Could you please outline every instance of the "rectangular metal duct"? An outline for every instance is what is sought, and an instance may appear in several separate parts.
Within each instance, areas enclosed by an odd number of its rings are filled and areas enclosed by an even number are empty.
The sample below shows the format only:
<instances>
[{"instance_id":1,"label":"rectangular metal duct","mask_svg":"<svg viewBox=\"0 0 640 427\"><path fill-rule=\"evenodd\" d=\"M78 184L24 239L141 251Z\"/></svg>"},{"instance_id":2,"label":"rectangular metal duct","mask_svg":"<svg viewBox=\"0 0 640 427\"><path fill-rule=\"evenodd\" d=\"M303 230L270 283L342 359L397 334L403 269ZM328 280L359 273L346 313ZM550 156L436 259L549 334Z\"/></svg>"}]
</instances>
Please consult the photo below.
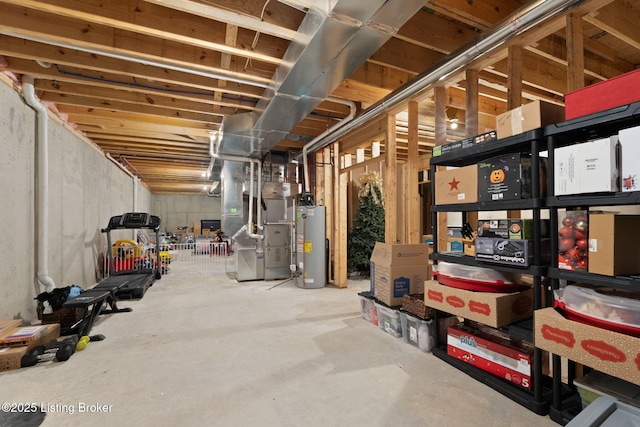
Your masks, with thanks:
<instances>
[{"instance_id":1,"label":"rectangular metal duct","mask_svg":"<svg viewBox=\"0 0 640 427\"><path fill-rule=\"evenodd\" d=\"M425 0L338 0L328 12L315 7L310 7L273 78L272 82L265 91L254 112L225 117L223 121L223 135L219 154L260 158L282 139L340 85L350 75L397 32L399 28L425 4Z\"/></svg>"},{"instance_id":2,"label":"rectangular metal duct","mask_svg":"<svg viewBox=\"0 0 640 427\"><path fill-rule=\"evenodd\" d=\"M221 176L222 196L221 204L222 206L221 225L222 229L226 235L233 236L244 224L244 204L242 190L243 183L245 179L245 175L244 164L240 162L229 161L225 161L223 167Z\"/></svg>"}]
</instances>

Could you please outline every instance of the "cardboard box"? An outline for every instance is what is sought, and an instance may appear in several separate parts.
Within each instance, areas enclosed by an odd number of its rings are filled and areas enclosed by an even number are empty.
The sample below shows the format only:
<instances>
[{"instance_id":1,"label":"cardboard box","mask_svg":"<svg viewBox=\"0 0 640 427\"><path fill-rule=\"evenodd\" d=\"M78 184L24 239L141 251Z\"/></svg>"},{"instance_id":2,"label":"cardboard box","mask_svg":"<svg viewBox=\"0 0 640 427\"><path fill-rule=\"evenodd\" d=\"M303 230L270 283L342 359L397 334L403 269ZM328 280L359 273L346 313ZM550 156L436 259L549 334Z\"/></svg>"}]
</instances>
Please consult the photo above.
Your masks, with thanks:
<instances>
[{"instance_id":1,"label":"cardboard box","mask_svg":"<svg viewBox=\"0 0 640 427\"><path fill-rule=\"evenodd\" d=\"M462 240L463 248L463 253L467 256L469 256L474 257L476 252L475 249L475 238L473 239L464 239Z\"/></svg>"},{"instance_id":2,"label":"cardboard box","mask_svg":"<svg viewBox=\"0 0 640 427\"><path fill-rule=\"evenodd\" d=\"M534 311L535 343L537 347L547 351L633 383L640 386L640 338L630 336L566 319L552 307Z\"/></svg>"},{"instance_id":3,"label":"cardboard box","mask_svg":"<svg viewBox=\"0 0 640 427\"><path fill-rule=\"evenodd\" d=\"M463 239L461 238L452 237L448 237L447 240L447 252L463 252L464 248Z\"/></svg>"},{"instance_id":4,"label":"cardboard box","mask_svg":"<svg viewBox=\"0 0 640 427\"><path fill-rule=\"evenodd\" d=\"M463 167L447 170L443 170L435 172L435 201L436 205L441 205L467 203L474 203L478 201L478 172L477 165L471 165Z\"/></svg>"},{"instance_id":5,"label":"cardboard box","mask_svg":"<svg viewBox=\"0 0 640 427\"><path fill-rule=\"evenodd\" d=\"M640 190L640 160L640 126L636 127L620 130L618 135L621 164L620 167L620 183L621 191L636 191Z\"/></svg>"},{"instance_id":6,"label":"cardboard box","mask_svg":"<svg viewBox=\"0 0 640 427\"><path fill-rule=\"evenodd\" d=\"M602 192L613 192L618 191L618 167L616 157L618 142L618 136L613 136L609 138L600 139L554 149L554 192L555 196L562 195Z\"/></svg>"},{"instance_id":7,"label":"cardboard box","mask_svg":"<svg viewBox=\"0 0 640 427\"><path fill-rule=\"evenodd\" d=\"M501 327L516 321L531 317L533 309L533 290L531 289L515 293L496 293L468 291L443 285L434 280L424 282L425 305L448 313L495 327Z\"/></svg>"},{"instance_id":8,"label":"cardboard box","mask_svg":"<svg viewBox=\"0 0 640 427\"><path fill-rule=\"evenodd\" d=\"M565 105L565 118L567 120L628 104L640 100L640 70L635 70L630 72L593 84L581 89L567 93L564 97Z\"/></svg>"},{"instance_id":9,"label":"cardboard box","mask_svg":"<svg viewBox=\"0 0 640 427\"><path fill-rule=\"evenodd\" d=\"M22 324L22 320L18 319L16 320L10 320L0 321L0 337L6 336L9 332L16 328L20 327Z\"/></svg>"},{"instance_id":10,"label":"cardboard box","mask_svg":"<svg viewBox=\"0 0 640 427\"><path fill-rule=\"evenodd\" d=\"M10 331L4 336L0 338L0 346L17 346L26 345L39 340L46 335L48 328L45 326L26 326L15 328Z\"/></svg>"},{"instance_id":11,"label":"cardboard box","mask_svg":"<svg viewBox=\"0 0 640 427\"><path fill-rule=\"evenodd\" d=\"M194 221L193 232L195 236L201 235L202 231L201 227L201 223L200 221L196 221L195 223Z\"/></svg>"},{"instance_id":12,"label":"cardboard box","mask_svg":"<svg viewBox=\"0 0 640 427\"><path fill-rule=\"evenodd\" d=\"M501 139L545 126L561 122L565 120L565 114L564 107L539 100L536 100L529 103L508 111L497 116L497 137Z\"/></svg>"},{"instance_id":13,"label":"cardboard box","mask_svg":"<svg viewBox=\"0 0 640 427\"><path fill-rule=\"evenodd\" d=\"M500 238L482 237L475 238L475 257L477 260L499 264L503 264L526 267L533 263L533 240L526 239L520 240L513 240ZM549 261L550 239L541 239L541 263L545 263Z\"/></svg>"},{"instance_id":14,"label":"cardboard box","mask_svg":"<svg viewBox=\"0 0 640 427\"><path fill-rule=\"evenodd\" d=\"M622 215L611 213L589 213L588 272L612 276L640 274L640 252L638 248L638 236L640 232L640 215Z\"/></svg>"},{"instance_id":15,"label":"cardboard box","mask_svg":"<svg viewBox=\"0 0 640 427\"><path fill-rule=\"evenodd\" d=\"M459 151L473 146L477 144L482 143L493 141L497 140L497 132L494 130L475 136L470 137L454 142L433 147L432 156L437 157L443 154L448 153L454 151Z\"/></svg>"},{"instance_id":16,"label":"cardboard box","mask_svg":"<svg viewBox=\"0 0 640 427\"><path fill-rule=\"evenodd\" d=\"M534 223L532 219L510 218L512 219L482 220L478 220L477 233L478 237L490 237L516 240L529 239L533 239L533 227ZM541 238L549 237L549 220L541 220L540 224Z\"/></svg>"},{"instance_id":17,"label":"cardboard box","mask_svg":"<svg viewBox=\"0 0 640 427\"><path fill-rule=\"evenodd\" d=\"M515 200L532 197L532 187L531 156L515 153L491 158L478 163L478 201ZM546 158L540 158L540 185L541 195L546 195Z\"/></svg>"},{"instance_id":18,"label":"cardboard box","mask_svg":"<svg viewBox=\"0 0 640 427\"><path fill-rule=\"evenodd\" d=\"M0 372L18 369L22 368L21 367L21 361L22 357L26 354L29 349L27 346L20 346L16 347L0 347Z\"/></svg>"},{"instance_id":19,"label":"cardboard box","mask_svg":"<svg viewBox=\"0 0 640 427\"><path fill-rule=\"evenodd\" d=\"M533 345L522 344L518 346L506 339L501 339L498 335L488 334L464 324L460 324L448 327L447 351L449 355L490 373L527 389L532 389Z\"/></svg>"},{"instance_id":20,"label":"cardboard box","mask_svg":"<svg viewBox=\"0 0 640 427\"><path fill-rule=\"evenodd\" d=\"M49 324L42 326L46 331L38 339L30 342L26 345L19 346L1 347L0 350L0 372L17 369L21 368L21 358L27 351L36 346L45 344L52 340L57 339L60 335L60 324Z\"/></svg>"},{"instance_id":21,"label":"cardboard box","mask_svg":"<svg viewBox=\"0 0 640 427\"><path fill-rule=\"evenodd\" d=\"M377 242L374 248L370 261L371 292L376 299L391 307L402 306L402 299L405 294L412 294L423 293L423 282L430 278L429 273L428 255L429 245L425 244L392 244Z\"/></svg>"}]
</instances>

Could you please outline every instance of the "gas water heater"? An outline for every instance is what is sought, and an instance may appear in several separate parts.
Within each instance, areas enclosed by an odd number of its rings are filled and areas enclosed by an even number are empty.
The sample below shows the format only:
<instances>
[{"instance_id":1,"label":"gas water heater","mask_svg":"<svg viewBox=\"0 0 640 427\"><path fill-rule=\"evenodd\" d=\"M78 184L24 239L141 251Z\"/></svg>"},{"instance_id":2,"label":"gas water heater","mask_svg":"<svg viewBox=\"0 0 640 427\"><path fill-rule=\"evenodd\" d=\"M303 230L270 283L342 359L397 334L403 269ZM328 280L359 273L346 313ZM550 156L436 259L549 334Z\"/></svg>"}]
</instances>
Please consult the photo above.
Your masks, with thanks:
<instances>
[{"instance_id":1,"label":"gas water heater","mask_svg":"<svg viewBox=\"0 0 640 427\"><path fill-rule=\"evenodd\" d=\"M310 289L325 287L327 279L326 274L327 269L326 250L326 233L325 229L326 217L326 208L323 206L299 206L296 211L296 265L295 282L298 287Z\"/></svg>"}]
</instances>

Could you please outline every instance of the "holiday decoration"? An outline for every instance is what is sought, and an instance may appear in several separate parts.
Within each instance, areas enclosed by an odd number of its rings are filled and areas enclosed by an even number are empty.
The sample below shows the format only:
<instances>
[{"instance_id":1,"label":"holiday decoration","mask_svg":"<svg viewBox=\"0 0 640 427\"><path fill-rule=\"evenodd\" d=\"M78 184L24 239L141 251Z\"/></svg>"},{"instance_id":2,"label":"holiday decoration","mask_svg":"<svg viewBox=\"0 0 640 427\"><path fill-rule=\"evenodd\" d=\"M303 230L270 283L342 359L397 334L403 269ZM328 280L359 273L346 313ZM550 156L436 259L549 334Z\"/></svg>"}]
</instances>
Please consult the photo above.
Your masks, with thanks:
<instances>
[{"instance_id":1,"label":"holiday decoration","mask_svg":"<svg viewBox=\"0 0 640 427\"><path fill-rule=\"evenodd\" d=\"M562 220L558 232L559 237L558 242L558 267L562 269L587 271L588 267L588 242L587 240L588 226L587 214L583 211L567 211L565 216Z\"/></svg>"},{"instance_id":2,"label":"holiday decoration","mask_svg":"<svg viewBox=\"0 0 640 427\"><path fill-rule=\"evenodd\" d=\"M369 261L376 242L384 242L385 228L385 222L384 201L382 191L382 180L376 171L363 173L358 180L360 185L359 194L360 199L358 211L354 218L353 225L347 241L348 251L348 264L351 269L358 271L369 272Z\"/></svg>"}]
</instances>

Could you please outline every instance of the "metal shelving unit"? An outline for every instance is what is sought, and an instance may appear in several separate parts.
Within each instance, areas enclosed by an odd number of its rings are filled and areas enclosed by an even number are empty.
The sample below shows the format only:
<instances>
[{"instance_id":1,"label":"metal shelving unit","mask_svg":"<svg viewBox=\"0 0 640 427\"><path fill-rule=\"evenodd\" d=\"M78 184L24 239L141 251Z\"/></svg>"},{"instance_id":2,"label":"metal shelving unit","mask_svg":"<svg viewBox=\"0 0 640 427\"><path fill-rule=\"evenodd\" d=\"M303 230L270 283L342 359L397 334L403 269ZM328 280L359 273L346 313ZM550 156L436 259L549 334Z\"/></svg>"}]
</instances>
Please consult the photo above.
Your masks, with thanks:
<instances>
[{"instance_id":1,"label":"metal shelving unit","mask_svg":"<svg viewBox=\"0 0 640 427\"><path fill-rule=\"evenodd\" d=\"M463 212L463 221L467 211L532 210L534 226L533 233L533 261L530 267L522 268L476 261L473 257L438 252L437 244L438 240L437 227L433 229L434 253L431 258L435 261L443 261L487 267L502 271L508 271L534 275L534 309L540 308L542 299L542 277L546 272L546 266L541 265L541 209L544 205L544 201L541 197L540 178L540 151L547 149L543 144L543 129L537 129L511 137L486 143L482 143L452 151L431 159L432 192L435 196L435 166L463 166L476 163L484 158L519 152L531 153L532 185L532 198L528 199L448 205L432 205L433 224L437 224L437 212ZM542 351L535 348L533 360L533 390L528 390L513 384L448 355L446 347L437 342L433 354L449 364L457 368L539 415L547 415L551 403L552 393L551 379L542 374ZM436 322L438 316L436 311Z\"/></svg>"},{"instance_id":2,"label":"metal shelving unit","mask_svg":"<svg viewBox=\"0 0 640 427\"><path fill-rule=\"evenodd\" d=\"M610 136L625 128L640 125L640 102L637 102L590 115L578 118L544 128L544 138L546 139L549 159L548 184L548 196L546 201L550 214L550 228L553 230L558 228L558 209L575 207L586 208L592 206L640 205L640 192L626 192L587 194L564 196L554 196L554 149L567 145ZM587 283L598 286L604 286L630 290L640 290L640 276L607 276L585 272L560 269L557 265L558 253L558 233L551 233L551 259L554 260L548 270L548 274L551 279L552 289L558 289L560 280ZM580 400L573 384L575 362L569 362L569 386L562 384L560 377L560 356L553 355L553 394L552 405L549 409L550 418L563 425L569 422L580 410Z\"/></svg>"}]
</instances>

